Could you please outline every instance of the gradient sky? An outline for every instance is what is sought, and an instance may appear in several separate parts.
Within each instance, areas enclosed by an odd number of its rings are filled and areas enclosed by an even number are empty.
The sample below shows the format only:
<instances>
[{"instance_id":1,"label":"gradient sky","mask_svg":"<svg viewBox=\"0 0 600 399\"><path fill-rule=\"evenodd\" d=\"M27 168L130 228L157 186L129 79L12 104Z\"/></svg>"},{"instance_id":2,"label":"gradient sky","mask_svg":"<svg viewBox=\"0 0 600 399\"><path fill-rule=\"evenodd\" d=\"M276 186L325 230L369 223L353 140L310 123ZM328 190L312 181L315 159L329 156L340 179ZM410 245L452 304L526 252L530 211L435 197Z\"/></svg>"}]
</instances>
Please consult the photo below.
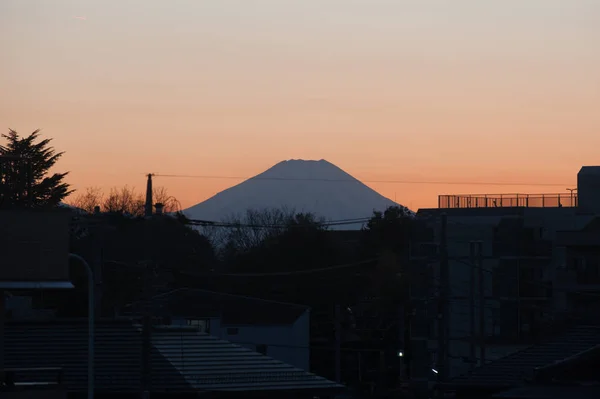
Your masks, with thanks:
<instances>
[{"instance_id":1,"label":"gradient sky","mask_svg":"<svg viewBox=\"0 0 600 399\"><path fill-rule=\"evenodd\" d=\"M243 176L255 175L283 159L327 159L361 180L416 180L457 182L532 182L561 184L555 187L536 187L373 183L369 186L411 208L436 206L439 193L566 192L564 185L573 186L580 165L600 164L600 0L162 0L0 0L0 129L12 128L24 134L40 127L65 154L59 169L72 171L68 179L77 189L128 185L144 190L144 173ZM196 203L237 182L231 179L157 178L155 184L164 186L186 206Z\"/></svg>"}]
</instances>

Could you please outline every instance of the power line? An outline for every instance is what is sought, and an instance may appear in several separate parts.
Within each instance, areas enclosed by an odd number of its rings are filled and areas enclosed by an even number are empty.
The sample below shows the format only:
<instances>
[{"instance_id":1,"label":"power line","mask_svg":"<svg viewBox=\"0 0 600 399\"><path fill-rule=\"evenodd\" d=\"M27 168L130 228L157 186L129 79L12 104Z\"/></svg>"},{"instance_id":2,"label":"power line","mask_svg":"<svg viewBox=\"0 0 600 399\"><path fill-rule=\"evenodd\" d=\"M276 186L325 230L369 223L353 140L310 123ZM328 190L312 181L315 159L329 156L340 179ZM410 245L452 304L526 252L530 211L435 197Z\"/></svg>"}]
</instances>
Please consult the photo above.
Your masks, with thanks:
<instances>
[{"instance_id":1,"label":"power line","mask_svg":"<svg viewBox=\"0 0 600 399\"><path fill-rule=\"evenodd\" d=\"M188 219L187 223L191 225L209 227L247 228L263 228L267 229L269 228L278 229L297 228L308 227L303 224L253 224L229 222L221 222L205 220L192 219ZM345 225L363 224L369 221L372 217L362 217L364 218L348 219L336 220L320 222L315 222L315 226L323 227Z\"/></svg>"},{"instance_id":2,"label":"power line","mask_svg":"<svg viewBox=\"0 0 600 399\"><path fill-rule=\"evenodd\" d=\"M473 185L496 186L525 186L554 187L562 187L569 186L569 184L561 183L525 183L521 182L517 183L494 182L454 181L438 181L416 180L368 180L346 179L305 178L266 177L256 176L252 177L242 176L210 175L197 175L175 174L156 174L155 177L180 178L213 179L250 180L296 181L313 181L336 182L361 183L377 183L400 184L419 184L442 185Z\"/></svg>"},{"instance_id":3,"label":"power line","mask_svg":"<svg viewBox=\"0 0 600 399\"><path fill-rule=\"evenodd\" d=\"M282 276L288 276L310 274L330 271L351 268L379 261L379 258L372 258L362 261L337 265L320 268L281 272L250 273L200 273L188 272L182 273L191 276L202 276L225 277L259 277Z\"/></svg>"},{"instance_id":4,"label":"power line","mask_svg":"<svg viewBox=\"0 0 600 399\"><path fill-rule=\"evenodd\" d=\"M209 227L247 228L272 228L276 229L299 228L306 227L305 225L299 224L253 224L229 222L215 221L195 219L187 219L188 224L196 226ZM320 222L316 221L315 224L321 227L361 224L365 223L371 220L374 216L366 216L361 218L333 220ZM463 222L452 221L448 221L448 225L456 225L468 227L482 231L487 230L483 227L478 227L474 225ZM421 216L414 213L414 217L418 220L426 222L436 218L429 216ZM411 216L406 217L411 218Z\"/></svg>"},{"instance_id":5,"label":"power line","mask_svg":"<svg viewBox=\"0 0 600 399\"><path fill-rule=\"evenodd\" d=\"M585 296L596 297L600 297L600 294L592 292L577 290L571 290L567 288L556 287L551 281L547 282L531 280L525 280L514 277L503 275L502 277L515 282L520 281L525 284L538 286L542 288L550 289L554 292L575 294ZM495 273L494 270L490 270L483 267L480 267L457 257L450 256L448 261L458 263L465 266L479 270L480 268L483 272L493 276L498 272ZM434 263L440 260L436 256L429 259L422 258L414 259L416 260ZM483 260L492 260L501 259L502 257L487 257ZM439 282L439 277L432 276L432 282ZM450 286L458 288L460 286L455 284ZM454 291L462 291L463 287L459 288ZM488 296L487 300L493 300L494 298ZM527 298L521 295L520 298ZM464 287L465 291L468 288ZM519 257L516 255L515 259ZM426 273L425 271L420 273ZM456 299L455 297L450 299ZM460 299L466 299L465 297Z\"/></svg>"},{"instance_id":6,"label":"power line","mask_svg":"<svg viewBox=\"0 0 600 399\"><path fill-rule=\"evenodd\" d=\"M350 268L376 262L379 261L379 258L372 258L356 262L336 265L326 267L302 270L279 272L246 273L209 273L187 272L180 272L183 274L194 277L258 277L281 276L299 275L317 273ZM107 260L103 263L107 263L123 265L128 267L132 264L115 260ZM163 267L162 270L167 270L176 271L177 269L170 267Z\"/></svg>"}]
</instances>

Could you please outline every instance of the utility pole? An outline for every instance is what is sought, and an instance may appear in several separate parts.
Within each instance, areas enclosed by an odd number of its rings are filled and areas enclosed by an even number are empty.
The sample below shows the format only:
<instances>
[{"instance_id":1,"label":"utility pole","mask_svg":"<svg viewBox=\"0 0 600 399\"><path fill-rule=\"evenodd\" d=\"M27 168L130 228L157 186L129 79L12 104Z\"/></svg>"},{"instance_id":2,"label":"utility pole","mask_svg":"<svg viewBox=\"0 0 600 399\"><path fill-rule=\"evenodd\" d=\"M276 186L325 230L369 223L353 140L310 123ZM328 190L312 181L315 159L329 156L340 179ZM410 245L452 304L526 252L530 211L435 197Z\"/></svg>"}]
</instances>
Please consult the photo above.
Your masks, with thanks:
<instances>
[{"instance_id":1,"label":"utility pole","mask_svg":"<svg viewBox=\"0 0 600 399\"><path fill-rule=\"evenodd\" d=\"M470 288L469 292L470 334L470 369L472 370L476 364L476 339L477 335L476 328L476 313L475 309L476 305L476 270L478 261L476 257L476 242L470 240L469 244L470 250Z\"/></svg>"},{"instance_id":2,"label":"utility pole","mask_svg":"<svg viewBox=\"0 0 600 399\"><path fill-rule=\"evenodd\" d=\"M153 276L154 272L151 251L148 240L147 228L144 233L146 257L147 261L144 270L144 283L145 299L143 315L142 372L142 399L149 399L152 381L151 373L152 357L151 359L152 347L152 315L151 308L152 304L153 284L154 281ZM153 212L153 194L152 179L153 173L147 174L147 185L145 203L145 217L151 217Z\"/></svg>"},{"instance_id":3,"label":"utility pole","mask_svg":"<svg viewBox=\"0 0 600 399\"><path fill-rule=\"evenodd\" d=\"M4 373L4 338L5 310L5 291L2 289L0 289L0 383L3 383Z\"/></svg>"},{"instance_id":4,"label":"utility pole","mask_svg":"<svg viewBox=\"0 0 600 399\"><path fill-rule=\"evenodd\" d=\"M412 346L413 346L411 333L412 319L412 293L413 275L412 270L413 266L412 257L412 253L413 247L411 242L409 242L407 252L407 260L404 272L401 276L401 286L404 292L403 295L404 300L399 309L400 327L399 332L401 336L399 338L402 343L400 360L402 365L401 370L404 370L404 375L400 378L404 377L409 385L411 380Z\"/></svg>"},{"instance_id":5,"label":"utility pole","mask_svg":"<svg viewBox=\"0 0 600 399\"><path fill-rule=\"evenodd\" d=\"M477 247L477 263L479 282L479 327L480 349L480 364L482 367L485 363L485 343L486 339L485 328L485 284L483 264L483 242L478 240Z\"/></svg>"},{"instance_id":6,"label":"utility pole","mask_svg":"<svg viewBox=\"0 0 600 399\"><path fill-rule=\"evenodd\" d=\"M434 371L438 371L439 361L434 365L431 364L431 352L429 344L432 339L436 339L436 333L430 335L431 317L430 305L438 305L438 299L439 288L435 281L433 264L438 268L440 263L439 255L434 258L429 256L429 250L433 245L439 253L440 242L438 233L435 242L423 241L413 242L409 260L411 265L410 278L410 291L409 326L407 350L403 354L410 369L410 379L408 387L413 398L426 399L431 397L431 390L430 385ZM440 323L441 312L434 309L434 320Z\"/></svg>"},{"instance_id":7,"label":"utility pole","mask_svg":"<svg viewBox=\"0 0 600 399\"><path fill-rule=\"evenodd\" d=\"M337 383L341 383L341 319L341 314L340 305L336 304L334 309L335 333L335 379Z\"/></svg>"},{"instance_id":8,"label":"utility pole","mask_svg":"<svg viewBox=\"0 0 600 399\"><path fill-rule=\"evenodd\" d=\"M148 174L147 177L147 186L145 204L145 216L147 217L152 216L153 206L153 195L152 178L153 174Z\"/></svg>"},{"instance_id":9,"label":"utility pole","mask_svg":"<svg viewBox=\"0 0 600 399\"><path fill-rule=\"evenodd\" d=\"M448 339L447 334L449 321L448 300L449 273L447 235L447 214L441 214L440 258L440 278L438 310L438 367L437 371L438 381L438 394L441 399L444 395L442 385L447 380L448 368L447 370Z\"/></svg>"},{"instance_id":10,"label":"utility pole","mask_svg":"<svg viewBox=\"0 0 600 399\"><path fill-rule=\"evenodd\" d=\"M144 288L145 294L142 327L142 345L141 368L142 372L141 391L141 399L149 399L149 393L151 390L151 370L152 336L151 302L150 279L148 265L144 272L145 274L143 279L144 283Z\"/></svg>"},{"instance_id":11,"label":"utility pole","mask_svg":"<svg viewBox=\"0 0 600 399\"><path fill-rule=\"evenodd\" d=\"M91 219L90 225L90 229L92 241L92 248L93 252L92 259L92 267L94 274L94 279L96 287L95 303L96 313L100 317L102 314L102 306L103 262L103 249L104 229L105 227L103 219L101 215L99 206L95 206L94 210L94 214Z\"/></svg>"}]
</instances>

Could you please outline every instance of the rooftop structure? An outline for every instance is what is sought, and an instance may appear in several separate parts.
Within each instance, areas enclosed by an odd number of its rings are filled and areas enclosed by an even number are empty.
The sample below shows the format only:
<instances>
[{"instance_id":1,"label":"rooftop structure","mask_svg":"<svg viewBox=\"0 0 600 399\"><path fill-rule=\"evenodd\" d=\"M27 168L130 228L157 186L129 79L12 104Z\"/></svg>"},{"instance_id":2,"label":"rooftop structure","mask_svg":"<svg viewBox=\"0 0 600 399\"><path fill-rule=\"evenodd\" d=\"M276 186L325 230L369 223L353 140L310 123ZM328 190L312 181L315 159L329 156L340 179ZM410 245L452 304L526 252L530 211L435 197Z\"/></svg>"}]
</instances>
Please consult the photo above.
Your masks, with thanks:
<instances>
[{"instance_id":1,"label":"rooftop structure","mask_svg":"<svg viewBox=\"0 0 600 399\"><path fill-rule=\"evenodd\" d=\"M556 194L473 194L451 195L438 195L438 208L465 208L524 207L549 208L560 207L577 207L578 203L578 196L576 193Z\"/></svg>"},{"instance_id":2,"label":"rooftop structure","mask_svg":"<svg viewBox=\"0 0 600 399\"><path fill-rule=\"evenodd\" d=\"M484 194L438 195L438 209L495 208L577 208L577 212L592 213L600 213L600 166L583 166L577 174L577 188L566 188L567 192L556 194Z\"/></svg>"}]
</instances>

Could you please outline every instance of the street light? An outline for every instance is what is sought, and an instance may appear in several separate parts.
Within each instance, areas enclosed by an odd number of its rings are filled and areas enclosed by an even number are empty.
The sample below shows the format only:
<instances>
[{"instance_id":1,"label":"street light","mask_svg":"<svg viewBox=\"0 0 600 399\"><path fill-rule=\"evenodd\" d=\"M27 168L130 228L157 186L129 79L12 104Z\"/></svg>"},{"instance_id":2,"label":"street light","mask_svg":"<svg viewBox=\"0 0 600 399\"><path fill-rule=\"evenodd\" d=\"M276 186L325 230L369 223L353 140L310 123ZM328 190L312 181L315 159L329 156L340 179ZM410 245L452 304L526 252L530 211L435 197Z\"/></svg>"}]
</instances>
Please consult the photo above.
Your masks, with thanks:
<instances>
[{"instance_id":1,"label":"street light","mask_svg":"<svg viewBox=\"0 0 600 399\"><path fill-rule=\"evenodd\" d=\"M572 208L574 205L574 199L573 192L578 190L576 189L578 188L566 188L567 191L570 191L570 203Z\"/></svg>"},{"instance_id":2,"label":"street light","mask_svg":"<svg viewBox=\"0 0 600 399\"><path fill-rule=\"evenodd\" d=\"M94 399L94 330L95 310L94 279L93 270L84 258L76 254L70 253L69 258L77 261L83 264L86 269L88 277L88 399Z\"/></svg>"}]
</instances>

